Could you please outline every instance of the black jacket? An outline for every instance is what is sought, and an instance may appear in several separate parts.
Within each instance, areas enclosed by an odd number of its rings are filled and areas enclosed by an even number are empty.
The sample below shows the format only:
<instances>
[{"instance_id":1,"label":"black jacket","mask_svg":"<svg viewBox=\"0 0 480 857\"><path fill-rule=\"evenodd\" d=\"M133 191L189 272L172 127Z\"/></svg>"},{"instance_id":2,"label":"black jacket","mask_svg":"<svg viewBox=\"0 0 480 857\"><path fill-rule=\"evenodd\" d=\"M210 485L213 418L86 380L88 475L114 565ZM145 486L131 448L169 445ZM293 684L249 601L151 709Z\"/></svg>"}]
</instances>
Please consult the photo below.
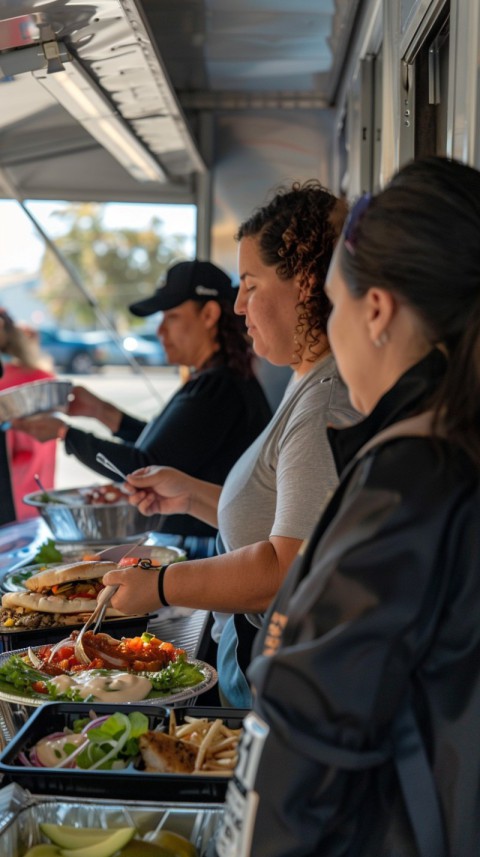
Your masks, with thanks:
<instances>
[{"instance_id":1,"label":"black jacket","mask_svg":"<svg viewBox=\"0 0 480 857\"><path fill-rule=\"evenodd\" d=\"M478 470L458 447L427 437L394 438L372 449L352 463L352 458L367 440L382 429L428 406L428 399L443 373L443 357L434 352L406 373L363 422L332 434L333 451L343 474L339 488L271 608L256 648L259 653L248 672L254 691L254 710L269 728L254 781L260 797L253 836L251 857L417 857L421 854L440 857L441 846L431 844L436 835L444 839L447 857L477 857L480 853L480 545ZM406 810L394 757L407 769L406 794L422 819L426 850L419 846ZM425 765L440 812L438 824L430 822L427 792L418 773L423 744ZM405 735L398 732L405 711L418 728L419 748L409 754ZM403 758L394 750L401 746Z\"/></svg>"},{"instance_id":2,"label":"black jacket","mask_svg":"<svg viewBox=\"0 0 480 857\"><path fill-rule=\"evenodd\" d=\"M217 365L199 372L177 391L160 413L148 423L125 414L116 436L124 442L120 443L74 428L69 428L65 442L66 451L97 472L112 479L112 474L96 462L96 453L102 452L125 473L151 464L175 467L197 478L222 485L232 466L268 423L271 411L259 382L254 378L245 380L225 366ZM214 529L188 515L168 516L164 529L169 533L184 535L209 536L216 533Z\"/></svg>"}]
</instances>

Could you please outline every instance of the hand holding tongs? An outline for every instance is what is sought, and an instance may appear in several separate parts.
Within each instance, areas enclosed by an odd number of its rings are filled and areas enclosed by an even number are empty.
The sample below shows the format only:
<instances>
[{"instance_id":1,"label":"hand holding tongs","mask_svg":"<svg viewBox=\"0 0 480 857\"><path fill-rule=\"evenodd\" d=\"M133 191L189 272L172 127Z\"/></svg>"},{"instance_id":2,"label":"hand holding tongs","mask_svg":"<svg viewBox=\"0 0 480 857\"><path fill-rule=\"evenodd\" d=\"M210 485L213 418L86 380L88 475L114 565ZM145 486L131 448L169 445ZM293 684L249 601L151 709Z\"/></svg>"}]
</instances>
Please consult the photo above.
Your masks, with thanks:
<instances>
[{"instance_id":1,"label":"hand holding tongs","mask_svg":"<svg viewBox=\"0 0 480 857\"><path fill-rule=\"evenodd\" d=\"M92 633L96 633L104 617L108 605L113 595L118 588L118 585L107 585L99 594L97 600L97 604L95 608L80 631L78 636L75 641L74 650L76 659L87 666L91 661L84 649L83 644L83 638L87 630L95 623Z\"/></svg>"},{"instance_id":2,"label":"hand holding tongs","mask_svg":"<svg viewBox=\"0 0 480 857\"><path fill-rule=\"evenodd\" d=\"M112 462L102 453L98 452L96 455L96 461L103 466L113 472L122 477L122 478L126 483L128 481L128 477ZM162 514L158 516L157 531L162 531L164 527L167 515Z\"/></svg>"}]
</instances>

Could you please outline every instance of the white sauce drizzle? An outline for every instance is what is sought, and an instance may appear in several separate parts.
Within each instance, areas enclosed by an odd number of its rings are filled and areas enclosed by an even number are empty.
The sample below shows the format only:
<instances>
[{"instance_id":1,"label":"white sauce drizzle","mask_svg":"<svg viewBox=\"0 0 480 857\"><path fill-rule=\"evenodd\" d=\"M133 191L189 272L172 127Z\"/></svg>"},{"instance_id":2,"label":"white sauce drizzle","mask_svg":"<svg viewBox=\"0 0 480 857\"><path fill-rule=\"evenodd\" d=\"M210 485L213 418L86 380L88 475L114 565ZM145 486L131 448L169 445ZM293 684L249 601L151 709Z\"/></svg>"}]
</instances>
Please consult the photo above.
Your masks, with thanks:
<instances>
[{"instance_id":1,"label":"white sauce drizzle","mask_svg":"<svg viewBox=\"0 0 480 857\"><path fill-rule=\"evenodd\" d=\"M49 683L55 686L59 692L63 693L70 688L76 688L83 699L90 696L99 701L112 703L133 702L144 699L152 688L152 684L147 677L125 672L119 672L105 675L94 671L86 671L71 675L61 675L50 679Z\"/></svg>"},{"instance_id":2,"label":"white sauce drizzle","mask_svg":"<svg viewBox=\"0 0 480 857\"><path fill-rule=\"evenodd\" d=\"M44 767L56 767L62 759L65 759L72 751L67 754L64 749L65 744L78 746L86 742L86 736L83 734L76 734L71 733L53 738L45 738L40 740L35 747L38 759Z\"/></svg>"}]
</instances>

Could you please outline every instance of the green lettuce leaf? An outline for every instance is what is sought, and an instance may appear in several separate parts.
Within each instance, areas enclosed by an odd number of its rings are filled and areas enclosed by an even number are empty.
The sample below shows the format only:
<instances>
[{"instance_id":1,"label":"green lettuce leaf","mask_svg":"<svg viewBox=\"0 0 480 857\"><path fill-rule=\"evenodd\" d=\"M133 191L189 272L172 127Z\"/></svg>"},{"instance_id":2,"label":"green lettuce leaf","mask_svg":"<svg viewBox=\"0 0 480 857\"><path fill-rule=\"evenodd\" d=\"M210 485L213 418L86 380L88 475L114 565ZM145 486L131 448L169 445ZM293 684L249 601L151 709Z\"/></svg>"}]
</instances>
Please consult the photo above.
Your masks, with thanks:
<instances>
[{"instance_id":1,"label":"green lettuce leaf","mask_svg":"<svg viewBox=\"0 0 480 857\"><path fill-rule=\"evenodd\" d=\"M32 560L32 563L39 564L46 564L58 562L61 562L63 558L61 552L56 547L54 539L49 539L41 545L39 550Z\"/></svg>"}]
</instances>

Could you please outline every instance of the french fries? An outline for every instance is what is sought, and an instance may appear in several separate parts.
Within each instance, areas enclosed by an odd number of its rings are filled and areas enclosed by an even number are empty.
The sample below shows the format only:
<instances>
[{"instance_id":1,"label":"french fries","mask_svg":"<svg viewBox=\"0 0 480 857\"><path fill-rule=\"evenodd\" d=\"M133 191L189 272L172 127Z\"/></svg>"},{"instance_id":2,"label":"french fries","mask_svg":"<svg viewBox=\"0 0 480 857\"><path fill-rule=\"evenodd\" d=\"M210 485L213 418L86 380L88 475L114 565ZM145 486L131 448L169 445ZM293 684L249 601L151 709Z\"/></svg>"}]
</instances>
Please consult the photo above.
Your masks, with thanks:
<instances>
[{"instance_id":1,"label":"french fries","mask_svg":"<svg viewBox=\"0 0 480 857\"><path fill-rule=\"evenodd\" d=\"M230 776L236 764L238 756L237 748L242 729L233 729L226 726L221 719L211 720L186 716L183 724L177 724L173 708L170 712L169 729L169 735L177 739L185 740L198 747L194 773L199 774L203 773Z\"/></svg>"}]
</instances>

